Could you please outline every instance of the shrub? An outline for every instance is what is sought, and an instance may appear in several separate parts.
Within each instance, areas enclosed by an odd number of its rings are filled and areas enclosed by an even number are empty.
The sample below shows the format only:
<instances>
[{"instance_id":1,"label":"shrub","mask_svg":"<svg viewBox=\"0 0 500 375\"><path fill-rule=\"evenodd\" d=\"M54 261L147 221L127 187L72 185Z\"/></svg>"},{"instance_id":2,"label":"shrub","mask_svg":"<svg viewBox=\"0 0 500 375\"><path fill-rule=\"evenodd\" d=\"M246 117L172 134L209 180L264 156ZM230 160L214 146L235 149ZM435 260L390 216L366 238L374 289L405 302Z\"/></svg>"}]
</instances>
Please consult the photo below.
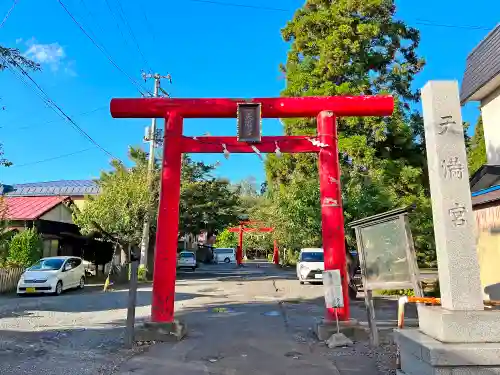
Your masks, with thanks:
<instances>
[{"instance_id":1,"label":"shrub","mask_svg":"<svg viewBox=\"0 0 500 375\"><path fill-rule=\"evenodd\" d=\"M9 243L9 247L7 261L10 265L20 267L29 267L39 260L42 256L43 246L42 240L35 228L31 228L21 231L12 237Z\"/></svg>"},{"instance_id":2,"label":"shrub","mask_svg":"<svg viewBox=\"0 0 500 375\"><path fill-rule=\"evenodd\" d=\"M138 272L138 281L147 281L147 271L145 267L139 267Z\"/></svg>"},{"instance_id":3,"label":"shrub","mask_svg":"<svg viewBox=\"0 0 500 375\"><path fill-rule=\"evenodd\" d=\"M439 280L434 283L430 284L426 284L422 286L424 295L426 297L431 297L440 298L440 291ZM414 289L401 289L399 290L382 290L378 291L379 295L398 296L414 296Z\"/></svg>"},{"instance_id":4,"label":"shrub","mask_svg":"<svg viewBox=\"0 0 500 375\"><path fill-rule=\"evenodd\" d=\"M383 290L379 291L379 294L383 295L394 296L414 296L414 290L412 289L400 289L398 290Z\"/></svg>"}]
</instances>

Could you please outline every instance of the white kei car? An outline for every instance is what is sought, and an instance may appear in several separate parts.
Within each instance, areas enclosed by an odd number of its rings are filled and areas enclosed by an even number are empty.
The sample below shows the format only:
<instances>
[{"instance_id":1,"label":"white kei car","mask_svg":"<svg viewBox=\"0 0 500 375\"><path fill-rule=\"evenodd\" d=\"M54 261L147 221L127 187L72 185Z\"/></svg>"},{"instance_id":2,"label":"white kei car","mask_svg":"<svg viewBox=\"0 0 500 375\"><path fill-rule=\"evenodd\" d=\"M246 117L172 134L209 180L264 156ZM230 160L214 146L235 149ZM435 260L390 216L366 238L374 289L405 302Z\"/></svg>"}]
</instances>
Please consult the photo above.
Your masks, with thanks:
<instances>
[{"instance_id":1,"label":"white kei car","mask_svg":"<svg viewBox=\"0 0 500 375\"><path fill-rule=\"evenodd\" d=\"M324 253L323 249L319 248L306 248L301 250L297 264L296 273L297 271L297 277L300 282L300 284L304 284L306 282L321 282L323 274L324 268Z\"/></svg>"},{"instance_id":2,"label":"white kei car","mask_svg":"<svg viewBox=\"0 0 500 375\"><path fill-rule=\"evenodd\" d=\"M17 290L18 295L37 293L47 293L59 295L65 290L73 288L78 288L83 289L85 284L85 268L81 258L68 256L62 256L58 257L49 257L40 259L37 263L27 269L22 275L18 283Z\"/></svg>"}]
</instances>

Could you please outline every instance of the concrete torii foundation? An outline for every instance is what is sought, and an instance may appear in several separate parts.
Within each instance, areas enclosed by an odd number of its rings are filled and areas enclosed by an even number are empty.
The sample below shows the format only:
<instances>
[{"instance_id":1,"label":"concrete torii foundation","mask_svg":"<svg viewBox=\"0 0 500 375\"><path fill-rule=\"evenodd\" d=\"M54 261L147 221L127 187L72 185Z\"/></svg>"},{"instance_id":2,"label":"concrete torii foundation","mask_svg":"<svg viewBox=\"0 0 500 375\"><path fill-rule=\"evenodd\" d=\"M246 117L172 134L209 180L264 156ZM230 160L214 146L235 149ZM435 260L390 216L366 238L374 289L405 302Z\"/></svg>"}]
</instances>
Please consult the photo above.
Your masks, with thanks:
<instances>
[{"instance_id":1,"label":"concrete torii foundation","mask_svg":"<svg viewBox=\"0 0 500 375\"><path fill-rule=\"evenodd\" d=\"M162 98L112 99L110 107L113 118L165 118L165 124L160 201L158 215L156 245L154 264L153 292L151 322L145 325L144 339L161 341L173 336L180 340L185 333L185 327L174 320L174 308L179 215L181 157L183 153L220 153L226 150L233 153L254 153L253 145L263 153L273 153L278 147L282 153L319 153L319 173L325 270L340 269L345 307L337 309L339 320L349 321L349 307L344 236L344 223L341 200L340 171L338 154L336 117L351 116L387 116L393 113L394 101L391 96L363 96L355 97L343 96L338 97L296 97L241 99L178 99ZM260 143L252 144L238 141L237 137L183 137L183 118L237 118L238 103L260 103L262 118L284 118L317 117L317 137L295 136L263 136ZM335 321L335 311L327 309L325 319Z\"/></svg>"}]
</instances>

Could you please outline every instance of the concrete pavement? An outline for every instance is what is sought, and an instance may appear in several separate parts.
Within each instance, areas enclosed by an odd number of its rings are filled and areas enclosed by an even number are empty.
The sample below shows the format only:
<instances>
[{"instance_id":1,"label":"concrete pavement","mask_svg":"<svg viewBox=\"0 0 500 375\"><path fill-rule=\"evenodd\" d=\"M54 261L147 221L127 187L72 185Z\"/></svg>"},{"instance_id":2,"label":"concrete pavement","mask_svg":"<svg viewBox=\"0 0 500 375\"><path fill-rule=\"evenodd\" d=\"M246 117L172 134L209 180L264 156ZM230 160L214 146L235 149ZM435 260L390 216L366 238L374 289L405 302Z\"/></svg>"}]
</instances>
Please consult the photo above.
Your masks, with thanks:
<instances>
[{"instance_id":1,"label":"concrete pavement","mask_svg":"<svg viewBox=\"0 0 500 375\"><path fill-rule=\"evenodd\" d=\"M299 285L292 271L277 270L271 266L251 264L242 270L216 266L191 274L180 272L177 283L176 315L187 322L189 333L185 340L176 344L162 344L140 346L130 350L123 349L123 339L126 314L127 289L105 293L95 290L84 292L70 292L57 297L0 298L0 374L4 375L67 375L164 373L175 370L181 373L242 374L259 372L269 374L292 374L305 371L313 373L325 372L351 375L360 374L372 375L389 373L386 369L392 366L394 349L390 344L374 351L365 342L358 342L352 348L329 350L313 337L311 329L316 319L321 318L324 308L322 285ZM146 319L150 316L151 286L141 286L138 291L137 322ZM395 303L387 298L376 301L378 319L396 319ZM363 320L365 316L363 300L353 303L352 312L354 317Z\"/></svg>"}]
</instances>

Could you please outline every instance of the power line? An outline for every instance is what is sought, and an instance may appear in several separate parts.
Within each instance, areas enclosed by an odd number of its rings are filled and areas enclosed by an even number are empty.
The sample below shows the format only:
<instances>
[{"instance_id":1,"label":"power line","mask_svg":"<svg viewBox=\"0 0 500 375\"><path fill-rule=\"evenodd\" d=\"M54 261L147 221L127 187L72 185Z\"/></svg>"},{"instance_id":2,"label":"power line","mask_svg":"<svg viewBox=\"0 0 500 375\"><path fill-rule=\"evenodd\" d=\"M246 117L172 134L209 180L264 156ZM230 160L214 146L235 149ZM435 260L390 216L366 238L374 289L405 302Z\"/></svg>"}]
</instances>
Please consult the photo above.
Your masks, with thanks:
<instances>
[{"instance_id":1,"label":"power line","mask_svg":"<svg viewBox=\"0 0 500 375\"><path fill-rule=\"evenodd\" d=\"M67 8L61 0L58 0L59 3L65 11L84 34L99 50L108 60L111 64L129 79L136 87L141 94L141 95L145 96L142 86L133 78L122 69L109 55L89 34ZM147 92L149 90L144 90Z\"/></svg>"},{"instance_id":2,"label":"power line","mask_svg":"<svg viewBox=\"0 0 500 375\"><path fill-rule=\"evenodd\" d=\"M153 40L156 42L156 34L153 27L148 18L145 10L144 9L143 4L139 4L140 7L146 23L147 28Z\"/></svg>"},{"instance_id":3,"label":"power line","mask_svg":"<svg viewBox=\"0 0 500 375\"><path fill-rule=\"evenodd\" d=\"M151 66L142 51L137 40L129 23L126 19L125 13L121 4L120 0L116 0L116 1L118 5L118 12L120 16L120 17L128 29L129 33L131 36L139 53L143 60L147 69L152 72Z\"/></svg>"},{"instance_id":4,"label":"power line","mask_svg":"<svg viewBox=\"0 0 500 375\"><path fill-rule=\"evenodd\" d=\"M86 3L85 0L80 0L80 2L87 12L87 15L90 19L95 20L95 24L96 24L99 31L103 34L105 34L98 21L96 16L93 13ZM98 43L102 46L103 50L105 50L110 56L110 54L105 47L103 42L99 40L99 39L90 26L88 28L90 33Z\"/></svg>"},{"instance_id":5,"label":"power line","mask_svg":"<svg viewBox=\"0 0 500 375\"><path fill-rule=\"evenodd\" d=\"M186 0L191 2L207 4L223 6L243 8L271 11L286 12L293 12L293 9L277 8L264 6L245 4L230 2L225 2L214 0ZM420 19L416 19L414 23L424 26L439 27L453 28L475 30L485 30L489 31L493 29L493 27L489 27L476 25L464 25L444 24L440 23L430 20Z\"/></svg>"},{"instance_id":6,"label":"power line","mask_svg":"<svg viewBox=\"0 0 500 375\"><path fill-rule=\"evenodd\" d=\"M434 26L438 27L455 28L465 29L478 30L485 30L490 31L494 28L489 28L484 26L464 25L458 25L442 24L434 22L434 21L422 19L416 19L416 24L427 26Z\"/></svg>"},{"instance_id":7,"label":"power line","mask_svg":"<svg viewBox=\"0 0 500 375\"><path fill-rule=\"evenodd\" d=\"M29 166L47 162L72 156L75 155L92 150L96 149L96 147L92 147L88 148L77 151L70 153L64 154L49 158L31 162L20 164L14 164L9 168L17 168Z\"/></svg>"},{"instance_id":8,"label":"power line","mask_svg":"<svg viewBox=\"0 0 500 375\"><path fill-rule=\"evenodd\" d=\"M19 0L14 0L14 1L11 7L6 14L3 20L0 24L0 28L2 28L4 24L7 20L9 17L11 13L15 7L18 1Z\"/></svg>"},{"instance_id":9,"label":"power line","mask_svg":"<svg viewBox=\"0 0 500 375\"><path fill-rule=\"evenodd\" d=\"M117 17L116 17L115 13L112 8L108 0L105 0L105 2L111 14L111 15L115 21L117 28L120 34L126 45L130 48L132 48L129 43L123 32Z\"/></svg>"},{"instance_id":10,"label":"power line","mask_svg":"<svg viewBox=\"0 0 500 375\"><path fill-rule=\"evenodd\" d=\"M31 77L27 71L22 68L19 64L13 64L15 68L21 71L22 74L32 82L43 96L42 100L46 103L49 104L51 109L61 117L67 120L72 126L76 130L83 136L102 151L112 158L117 159L108 151L98 143L69 116L63 111L61 107L56 104L48 95L38 83ZM10 65L12 64L2 57L6 65Z\"/></svg>"}]
</instances>

